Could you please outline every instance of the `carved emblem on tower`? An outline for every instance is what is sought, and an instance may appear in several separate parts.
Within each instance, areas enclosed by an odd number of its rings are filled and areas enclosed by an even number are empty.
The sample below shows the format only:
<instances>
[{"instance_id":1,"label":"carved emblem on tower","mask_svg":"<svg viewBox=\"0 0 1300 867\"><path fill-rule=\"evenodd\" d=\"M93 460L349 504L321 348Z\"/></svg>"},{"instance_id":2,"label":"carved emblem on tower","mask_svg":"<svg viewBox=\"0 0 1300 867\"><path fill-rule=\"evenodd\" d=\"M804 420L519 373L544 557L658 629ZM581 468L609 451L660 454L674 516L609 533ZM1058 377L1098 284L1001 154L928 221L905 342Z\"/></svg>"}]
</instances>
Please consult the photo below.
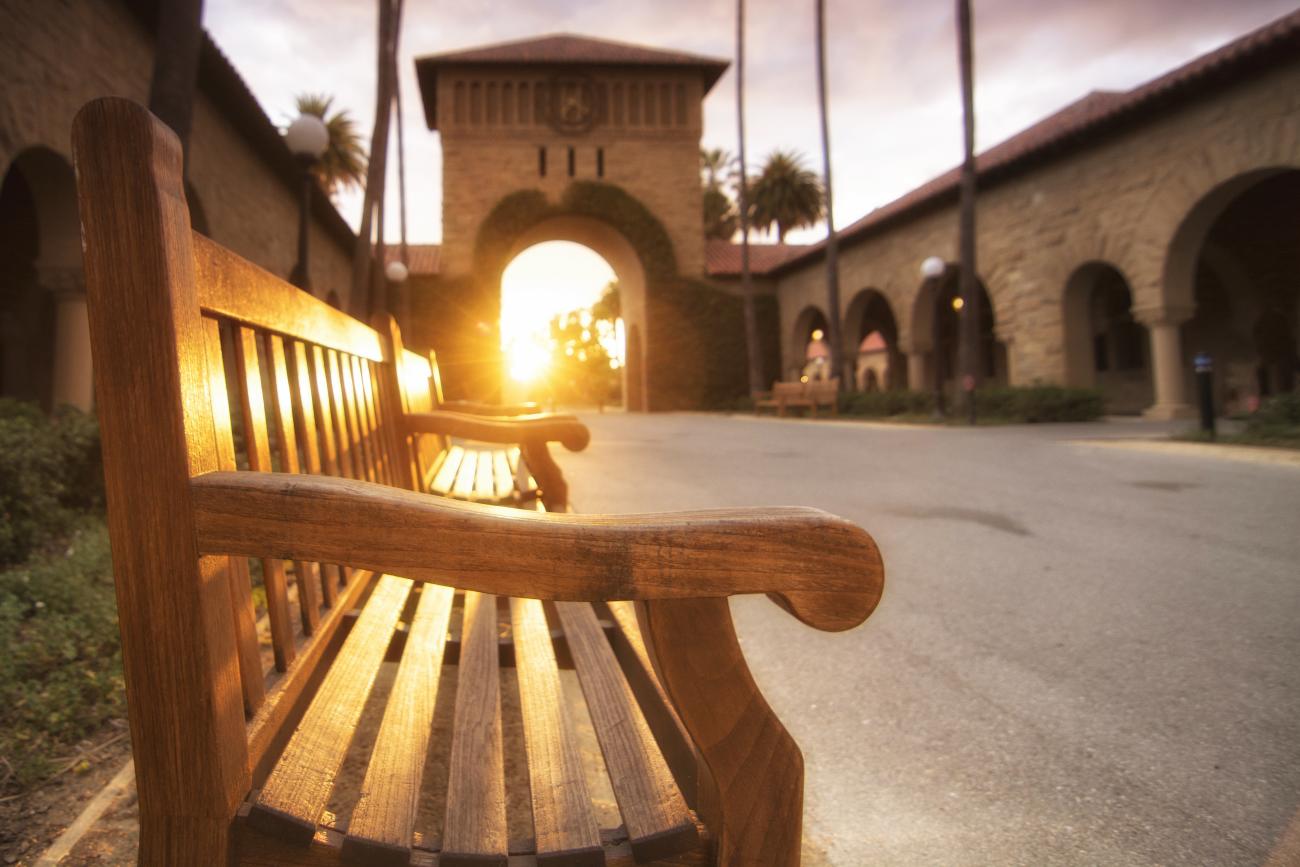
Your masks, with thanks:
<instances>
[{"instance_id":1,"label":"carved emblem on tower","mask_svg":"<svg viewBox=\"0 0 1300 867\"><path fill-rule=\"evenodd\" d=\"M584 75L570 73L553 77L549 82L549 124L559 132L569 134L586 132L591 129L595 119L595 87L591 79Z\"/></svg>"}]
</instances>

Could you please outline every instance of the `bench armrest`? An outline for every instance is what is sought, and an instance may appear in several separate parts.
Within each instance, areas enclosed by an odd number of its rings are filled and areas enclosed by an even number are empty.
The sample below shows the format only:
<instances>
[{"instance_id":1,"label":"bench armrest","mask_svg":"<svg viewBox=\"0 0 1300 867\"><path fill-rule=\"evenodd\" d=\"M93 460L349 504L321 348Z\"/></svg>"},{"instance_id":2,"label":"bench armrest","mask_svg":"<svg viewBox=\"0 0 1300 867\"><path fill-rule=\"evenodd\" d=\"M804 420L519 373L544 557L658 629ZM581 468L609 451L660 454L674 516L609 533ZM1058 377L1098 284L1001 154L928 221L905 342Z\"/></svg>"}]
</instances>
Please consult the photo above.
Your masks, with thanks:
<instances>
[{"instance_id":1,"label":"bench armrest","mask_svg":"<svg viewBox=\"0 0 1300 867\"><path fill-rule=\"evenodd\" d=\"M435 411L422 413L409 413L404 416L407 432L414 434L436 434L499 444L511 444L560 442L571 451L581 451L589 444L590 434L586 426L572 416L544 414L492 417L445 411Z\"/></svg>"},{"instance_id":2,"label":"bench armrest","mask_svg":"<svg viewBox=\"0 0 1300 867\"><path fill-rule=\"evenodd\" d=\"M853 523L816 509L798 507L743 509L636 515L548 515L501 507L461 503L377 484L331 477L257 472L211 472L191 479L199 553L339 563L499 595L575 601L683 599L766 592L802 621L821 630L845 630L862 622L877 605L883 585L883 564L872 537Z\"/></svg>"},{"instance_id":3,"label":"bench armrest","mask_svg":"<svg viewBox=\"0 0 1300 867\"><path fill-rule=\"evenodd\" d=\"M468 400L442 401L437 409L473 415L487 416L510 417L539 414L543 411L539 405L531 402L518 404L492 404Z\"/></svg>"}]
</instances>

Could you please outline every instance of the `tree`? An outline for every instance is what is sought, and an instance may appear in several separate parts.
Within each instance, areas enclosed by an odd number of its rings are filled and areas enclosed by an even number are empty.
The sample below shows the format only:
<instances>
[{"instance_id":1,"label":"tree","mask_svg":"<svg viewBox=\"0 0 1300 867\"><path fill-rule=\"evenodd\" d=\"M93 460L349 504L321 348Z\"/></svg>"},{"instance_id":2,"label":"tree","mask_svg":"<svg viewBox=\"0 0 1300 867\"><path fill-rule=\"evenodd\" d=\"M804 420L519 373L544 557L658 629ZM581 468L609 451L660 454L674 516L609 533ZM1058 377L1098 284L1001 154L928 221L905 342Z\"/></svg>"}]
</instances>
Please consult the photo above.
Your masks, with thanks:
<instances>
[{"instance_id":1,"label":"tree","mask_svg":"<svg viewBox=\"0 0 1300 867\"><path fill-rule=\"evenodd\" d=\"M783 242L789 230L816 224L824 215L824 197L822 182L814 172L805 167L802 156L796 152L777 150L769 155L757 178L753 181L751 193L753 225L768 230L775 224L779 242Z\"/></svg>"},{"instance_id":2,"label":"tree","mask_svg":"<svg viewBox=\"0 0 1300 867\"><path fill-rule=\"evenodd\" d=\"M367 155L361 134L356 130L355 122L345 109L330 113L334 97L321 93L302 93L295 98L298 114L310 114L319 118L325 123L329 136L329 143L325 152L312 171L333 200L341 190L360 187L366 175Z\"/></svg>"},{"instance_id":3,"label":"tree","mask_svg":"<svg viewBox=\"0 0 1300 867\"><path fill-rule=\"evenodd\" d=\"M565 403L594 403L602 407L613 400L619 391L622 376L620 362L611 351L614 346L617 321L620 315L620 301L617 282L611 282L600 300L591 307L558 315L551 320L552 358L549 375L553 398Z\"/></svg>"},{"instance_id":4,"label":"tree","mask_svg":"<svg viewBox=\"0 0 1300 867\"><path fill-rule=\"evenodd\" d=\"M183 147L185 171L188 171L188 148L192 117L195 85L203 37L201 24L203 0L174 0L158 5L158 27L149 98L149 109L176 133Z\"/></svg>"},{"instance_id":5,"label":"tree","mask_svg":"<svg viewBox=\"0 0 1300 867\"><path fill-rule=\"evenodd\" d=\"M831 370L840 377L842 386L846 386L854 380L844 356L840 311L840 292L838 262L838 239L833 218L832 175L830 152L825 41L825 0L816 0L816 50L818 69L818 88L823 166L823 200L827 231L825 247L825 264L827 275L827 304Z\"/></svg>"},{"instance_id":6,"label":"tree","mask_svg":"<svg viewBox=\"0 0 1300 867\"><path fill-rule=\"evenodd\" d=\"M732 197L723 185L723 175L733 163L733 158L729 152L720 148L700 150L703 218L705 237L709 239L730 240L738 228L738 214Z\"/></svg>"},{"instance_id":7,"label":"tree","mask_svg":"<svg viewBox=\"0 0 1300 867\"><path fill-rule=\"evenodd\" d=\"M737 0L736 38L737 42L736 74L737 98L737 123L739 158L738 189L737 193L741 238L742 301L745 328L749 383L751 395L758 394L765 386L756 307L749 256L749 199L746 172L746 153L744 95L744 0Z\"/></svg>"}]
</instances>

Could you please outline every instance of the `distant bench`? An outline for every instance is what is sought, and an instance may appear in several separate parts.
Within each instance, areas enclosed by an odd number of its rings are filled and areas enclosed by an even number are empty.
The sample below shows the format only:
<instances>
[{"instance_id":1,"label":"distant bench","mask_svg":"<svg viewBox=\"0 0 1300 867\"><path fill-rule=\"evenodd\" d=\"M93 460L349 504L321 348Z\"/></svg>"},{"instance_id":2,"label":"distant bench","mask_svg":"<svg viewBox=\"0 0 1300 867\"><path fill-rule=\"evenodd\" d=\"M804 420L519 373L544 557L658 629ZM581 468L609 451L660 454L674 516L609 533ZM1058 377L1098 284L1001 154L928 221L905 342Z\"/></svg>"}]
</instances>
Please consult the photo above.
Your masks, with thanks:
<instances>
[{"instance_id":1,"label":"distant bench","mask_svg":"<svg viewBox=\"0 0 1300 867\"><path fill-rule=\"evenodd\" d=\"M546 443L586 446L586 429L571 417L486 417L436 408L428 357L406 350L390 318L371 329L190 231L177 139L139 105L104 98L81 110L73 134L128 710L139 797L141 865L625 865L798 865L801 852L802 754L749 675L730 617L727 596L764 592L806 624L825 630L851 629L875 609L884 579L879 552L863 529L813 508L775 508L632 516L551 514L568 506ZM520 496L495 458L455 475L489 499L527 507L509 510L425 493L458 437L519 447L540 489L540 502ZM574 668L601 758L581 749L560 668ZM619 819L602 827L588 779L608 778ZM507 799L506 768L527 779L523 803ZM252 593L250 560L259 563L267 633ZM423 824L429 785L443 797L434 825ZM353 742L367 706L373 707L373 741Z\"/></svg>"},{"instance_id":2,"label":"distant bench","mask_svg":"<svg viewBox=\"0 0 1300 867\"><path fill-rule=\"evenodd\" d=\"M780 417L784 417L788 408L805 408L810 410L811 416L815 418L819 407L828 407L832 416L838 416L839 379L787 382L774 382L772 392L757 395L754 402L755 414L760 414L763 409L776 409L776 414Z\"/></svg>"}]
</instances>

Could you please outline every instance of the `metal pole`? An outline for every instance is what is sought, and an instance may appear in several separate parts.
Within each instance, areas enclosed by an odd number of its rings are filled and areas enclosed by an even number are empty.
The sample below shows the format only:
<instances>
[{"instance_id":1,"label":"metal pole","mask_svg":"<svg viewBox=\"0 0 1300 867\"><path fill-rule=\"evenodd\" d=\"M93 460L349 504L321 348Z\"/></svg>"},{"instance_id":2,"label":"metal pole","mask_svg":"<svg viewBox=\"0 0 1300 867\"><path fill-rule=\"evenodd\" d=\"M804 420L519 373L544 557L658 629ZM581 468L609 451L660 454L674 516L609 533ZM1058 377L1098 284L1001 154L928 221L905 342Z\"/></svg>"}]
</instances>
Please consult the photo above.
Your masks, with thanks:
<instances>
[{"instance_id":1,"label":"metal pole","mask_svg":"<svg viewBox=\"0 0 1300 867\"><path fill-rule=\"evenodd\" d=\"M301 189L297 261L290 274L289 282L306 292L312 292L309 270L309 239L311 194L313 182L311 168L314 161L305 157L299 157L298 161L301 169L302 180Z\"/></svg>"},{"instance_id":2,"label":"metal pole","mask_svg":"<svg viewBox=\"0 0 1300 867\"><path fill-rule=\"evenodd\" d=\"M960 192L960 296L963 301L959 319L961 337L960 352L962 382L971 425L976 422L976 392L981 378L982 334L981 326L982 300L976 273L975 201L976 193L976 170L974 150L973 61L971 12L969 0L957 0L957 18L963 115L964 155L961 171Z\"/></svg>"}]
</instances>

